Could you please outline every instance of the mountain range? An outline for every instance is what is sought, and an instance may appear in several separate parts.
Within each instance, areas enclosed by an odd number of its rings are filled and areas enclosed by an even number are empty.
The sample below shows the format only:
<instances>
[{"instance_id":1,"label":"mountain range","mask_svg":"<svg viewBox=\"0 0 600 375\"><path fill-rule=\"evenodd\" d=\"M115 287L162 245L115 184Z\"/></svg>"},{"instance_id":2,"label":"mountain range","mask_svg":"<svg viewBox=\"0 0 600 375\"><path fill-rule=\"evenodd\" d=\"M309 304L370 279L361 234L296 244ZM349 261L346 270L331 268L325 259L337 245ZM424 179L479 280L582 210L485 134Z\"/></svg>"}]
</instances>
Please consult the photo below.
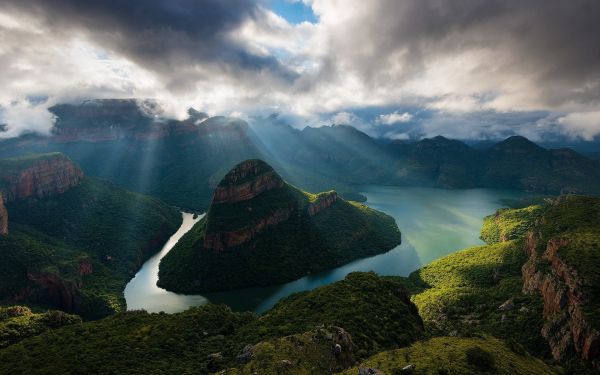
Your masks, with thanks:
<instances>
[{"instance_id":1,"label":"mountain range","mask_svg":"<svg viewBox=\"0 0 600 375\"><path fill-rule=\"evenodd\" d=\"M342 192L355 192L363 184L406 185L452 188L512 188L546 194L563 193L600 193L600 162L586 157L570 149L545 149L520 136L514 136L486 148L473 148L460 141L447 139L441 136L412 143L375 139L350 126L340 125L294 129L274 115L249 122L229 117L215 117L190 109L187 119L180 121L163 119L153 112L152 103L146 104L133 100L94 100L79 105L61 104L50 109L57 119L51 136L27 135L0 142L0 157L12 157L30 153L62 152L80 165L88 175L107 179L127 189L158 197L168 203L195 211L204 211L209 207L212 192L224 175L241 160L262 159L282 172L282 177L294 185L309 191L335 190Z\"/></svg>"}]
</instances>

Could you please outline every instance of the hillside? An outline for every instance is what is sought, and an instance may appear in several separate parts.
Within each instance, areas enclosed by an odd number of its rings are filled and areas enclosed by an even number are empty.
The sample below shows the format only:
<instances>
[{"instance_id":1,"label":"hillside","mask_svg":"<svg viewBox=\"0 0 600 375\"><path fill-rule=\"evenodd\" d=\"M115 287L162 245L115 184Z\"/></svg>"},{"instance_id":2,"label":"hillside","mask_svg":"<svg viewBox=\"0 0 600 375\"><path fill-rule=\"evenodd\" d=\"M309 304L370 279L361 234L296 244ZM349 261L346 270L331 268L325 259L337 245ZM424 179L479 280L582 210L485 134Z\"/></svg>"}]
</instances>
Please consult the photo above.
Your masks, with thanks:
<instances>
[{"instance_id":1,"label":"hillside","mask_svg":"<svg viewBox=\"0 0 600 375\"><path fill-rule=\"evenodd\" d=\"M225 306L209 305L190 309L178 314L151 314L141 311L120 313L102 320L73 325L50 331L0 350L0 373L162 373L166 374L199 373L204 374L266 358L260 353L271 348L267 342L283 340L298 344L315 333L327 341L308 350L315 354L311 359L304 357L302 367L309 368L320 365L348 367L347 358L365 359L378 351L408 345L422 336L422 324L401 283L379 277L371 273L352 273L344 280L313 291L300 293L282 301L271 310L260 316L249 313L235 313ZM343 345L344 357L331 356L331 350L335 343ZM377 316L370 317L374 307L378 308ZM280 339L284 336L298 337L290 340ZM339 339L328 335L340 332Z\"/></svg>"},{"instance_id":2,"label":"hillside","mask_svg":"<svg viewBox=\"0 0 600 375\"><path fill-rule=\"evenodd\" d=\"M80 314L88 318L102 317L124 309L125 303L122 293L125 285L146 258L156 252L176 229L181 219L178 211L154 199L125 191L106 182L84 176L78 166L62 155L49 154L19 159L1 160L0 164L11 167L0 172L0 180L4 182L3 193L9 198L5 203L8 219L8 234L0 237L0 252L4 255L0 264L0 300L41 304Z\"/></svg>"},{"instance_id":3,"label":"hillside","mask_svg":"<svg viewBox=\"0 0 600 375\"><path fill-rule=\"evenodd\" d=\"M211 117L190 108L188 119L180 121L161 118L158 103L130 100L93 100L78 105L64 104L50 108L57 119L52 135L48 137L29 135L0 141L0 157L12 157L33 153L62 152L80 165L88 175L109 180L126 189L154 196L172 205L198 211L208 209L214 189L225 174L241 160L260 158L281 171L285 180L302 189L312 191L335 190L349 192L358 190L357 185L368 184L426 186L449 188L508 188L547 193L600 193L600 163L568 149L545 149L522 137L512 137L486 148L475 148L440 136L415 142L392 142L372 138L350 126L340 125L295 129L275 116L253 120L249 123L239 119L219 116Z\"/></svg>"},{"instance_id":4,"label":"hillside","mask_svg":"<svg viewBox=\"0 0 600 375\"><path fill-rule=\"evenodd\" d=\"M400 234L393 218L359 203L343 200L333 191L316 194L306 193L288 184L267 164L259 160L249 160L239 164L224 177L214 192L212 204L205 218L195 225L161 261L159 276L159 285L170 290L187 293L234 289L282 283L299 277L343 264L355 259L384 252L400 243Z\"/></svg>"}]
</instances>

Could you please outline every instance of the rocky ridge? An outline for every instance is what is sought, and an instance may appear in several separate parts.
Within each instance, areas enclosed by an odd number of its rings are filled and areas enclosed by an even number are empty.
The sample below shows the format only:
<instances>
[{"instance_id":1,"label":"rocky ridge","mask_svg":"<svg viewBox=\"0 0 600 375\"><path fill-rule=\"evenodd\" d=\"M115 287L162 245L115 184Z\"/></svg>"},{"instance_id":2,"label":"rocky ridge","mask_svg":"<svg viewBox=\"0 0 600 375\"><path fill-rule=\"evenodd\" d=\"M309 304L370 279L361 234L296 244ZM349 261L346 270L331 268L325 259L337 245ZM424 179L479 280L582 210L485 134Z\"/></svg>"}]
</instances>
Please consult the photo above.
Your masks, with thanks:
<instances>
[{"instance_id":1,"label":"rocky ridge","mask_svg":"<svg viewBox=\"0 0 600 375\"><path fill-rule=\"evenodd\" d=\"M256 159L252 159L240 163L236 166L224 177L215 190L212 202L213 204L234 203L251 199L262 193L267 191L284 187L285 184L282 178L269 166L265 163Z\"/></svg>"},{"instance_id":2,"label":"rocky ridge","mask_svg":"<svg viewBox=\"0 0 600 375\"><path fill-rule=\"evenodd\" d=\"M569 262L565 253L573 246L579 257L587 257L586 248L597 246L595 242L575 242L577 237L568 232L550 233L544 232L538 227L546 225L556 228L562 228L554 225L552 218L541 217L534 228L528 232L525 242L525 248L528 258L522 269L524 283L523 293L541 293L544 305L543 314L545 323L540 334L549 342L553 357L562 362L574 354L586 361L590 361L600 368L600 332L590 309L597 300L591 283L585 270L579 269ZM570 199L557 200L554 205L558 205ZM591 219L586 214L584 220Z\"/></svg>"},{"instance_id":3,"label":"rocky ridge","mask_svg":"<svg viewBox=\"0 0 600 375\"><path fill-rule=\"evenodd\" d=\"M70 188L79 184L84 175L81 169L67 157L59 153L36 156L30 160L12 159L5 159L2 164L7 164L0 173L0 190L3 190L6 202L31 198L42 198L63 193Z\"/></svg>"}]
</instances>

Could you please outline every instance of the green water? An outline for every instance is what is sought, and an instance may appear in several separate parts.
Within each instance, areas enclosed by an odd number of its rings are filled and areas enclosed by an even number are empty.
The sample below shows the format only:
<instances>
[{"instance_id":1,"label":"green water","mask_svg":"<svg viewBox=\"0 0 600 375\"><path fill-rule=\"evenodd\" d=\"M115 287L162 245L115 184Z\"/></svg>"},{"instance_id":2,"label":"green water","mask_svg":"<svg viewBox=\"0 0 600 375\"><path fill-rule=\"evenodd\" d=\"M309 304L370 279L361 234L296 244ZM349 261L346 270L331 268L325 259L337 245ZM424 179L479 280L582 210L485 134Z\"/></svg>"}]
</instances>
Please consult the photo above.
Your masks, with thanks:
<instances>
[{"instance_id":1,"label":"green water","mask_svg":"<svg viewBox=\"0 0 600 375\"><path fill-rule=\"evenodd\" d=\"M360 259L340 267L317 274L311 275L286 284L263 288L253 288L237 291L202 295L180 295L162 290L155 286L158 269L158 259L171 249L166 246L156 258L146 263L125 290L128 308L144 308L149 311L178 312L190 306L208 303L225 303L237 310L250 310L261 312L270 308L280 299L294 292L311 289L343 279L351 271L374 271L382 275L400 275L404 276L430 262L460 249L483 244L479 237L483 217L493 213L497 208L502 207L501 199L515 199L528 196L523 192L492 189L449 190L417 187L398 187L364 186L361 191L368 199L367 204L394 217L402 233L402 244L386 253L368 258ZM178 238L171 242L171 247Z\"/></svg>"}]
</instances>

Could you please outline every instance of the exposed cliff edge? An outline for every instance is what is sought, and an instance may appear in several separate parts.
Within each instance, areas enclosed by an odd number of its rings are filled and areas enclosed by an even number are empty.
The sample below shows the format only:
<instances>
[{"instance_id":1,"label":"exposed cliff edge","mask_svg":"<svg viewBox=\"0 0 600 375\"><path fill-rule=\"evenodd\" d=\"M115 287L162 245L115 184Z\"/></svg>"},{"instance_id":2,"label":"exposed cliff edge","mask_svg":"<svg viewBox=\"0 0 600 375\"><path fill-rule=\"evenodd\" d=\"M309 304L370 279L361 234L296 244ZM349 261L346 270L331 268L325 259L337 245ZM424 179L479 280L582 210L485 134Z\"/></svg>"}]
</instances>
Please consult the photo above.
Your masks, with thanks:
<instances>
[{"instance_id":1,"label":"exposed cliff edge","mask_svg":"<svg viewBox=\"0 0 600 375\"><path fill-rule=\"evenodd\" d=\"M35 155L25 157L0 160L0 192L3 192L6 202L31 198L42 198L63 193L69 189L79 184L84 175L81 169L67 157L59 153L53 153L49 154Z\"/></svg>"},{"instance_id":2,"label":"exposed cliff edge","mask_svg":"<svg viewBox=\"0 0 600 375\"><path fill-rule=\"evenodd\" d=\"M190 231L161 262L158 285L180 292L216 291L286 282L311 273L343 264L357 258L373 255L389 250L400 243L400 234L393 218L355 202L348 202L338 197L335 191L313 194L302 191L288 184L266 163L260 160L254 159L239 163L224 177L215 190L212 204L205 218Z\"/></svg>"},{"instance_id":3,"label":"exposed cliff edge","mask_svg":"<svg viewBox=\"0 0 600 375\"><path fill-rule=\"evenodd\" d=\"M181 219L179 211L156 200L122 190L109 183L86 177L78 166L62 154L55 153L0 160L0 253L4 256L0 265L0 301L34 303L78 313L87 318L99 318L124 309L125 303L122 292L125 285L144 260L157 251L176 229ZM8 218L10 214L10 233L8 233Z\"/></svg>"},{"instance_id":4,"label":"exposed cliff edge","mask_svg":"<svg viewBox=\"0 0 600 375\"><path fill-rule=\"evenodd\" d=\"M585 361L590 361L600 369L600 332L599 328L600 296L598 292L600 277L598 273L600 245L600 237L598 230L600 223L600 202L597 198L577 197L564 197L551 204L526 237L525 250L529 258L522 269L524 282L523 293L539 292L543 298L545 323L541 333L548 341L555 359L563 361L575 354Z\"/></svg>"}]
</instances>

